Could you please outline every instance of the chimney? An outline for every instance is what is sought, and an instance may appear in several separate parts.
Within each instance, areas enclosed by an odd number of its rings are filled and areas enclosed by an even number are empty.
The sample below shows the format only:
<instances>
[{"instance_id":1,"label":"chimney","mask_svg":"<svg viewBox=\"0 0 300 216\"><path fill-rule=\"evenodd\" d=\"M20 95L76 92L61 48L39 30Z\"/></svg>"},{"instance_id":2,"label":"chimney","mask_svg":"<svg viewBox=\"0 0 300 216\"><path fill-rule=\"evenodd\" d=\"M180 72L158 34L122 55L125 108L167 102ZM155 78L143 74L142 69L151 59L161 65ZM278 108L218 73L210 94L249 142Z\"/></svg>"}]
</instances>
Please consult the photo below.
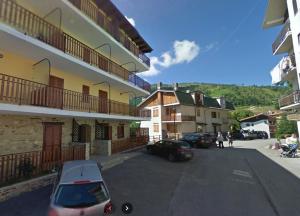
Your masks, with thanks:
<instances>
[{"instance_id":1,"label":"chimney","mask_svg":"<svg viewBox=\"0 0 300 216\"><path fill-rule=\"evenodd\" d=\"M224 108L222 109L226 108L226 104L225 99L223 96L217 99L221 107L222 108Z\"/></svg>"},{"instance_id":2,"label":"chimney","mask_svg":"<svg viewBox=\"0 0 300 216\"><path fill-rule=\"evenodd\" d=\"M174 83L173 85L174 91L177 91L178 89L178 83Z\"/></svg>"},{"instance_id":3,"label":"chimney","mask_svg":"<svg viewBox=\"0 0 300 216\"><path fill-rule=\"evenodd\" d=\"M157 90L160 90L162 87L162 82L158 82L160 83L157 83Z\"/></svg>"}]
</instances>

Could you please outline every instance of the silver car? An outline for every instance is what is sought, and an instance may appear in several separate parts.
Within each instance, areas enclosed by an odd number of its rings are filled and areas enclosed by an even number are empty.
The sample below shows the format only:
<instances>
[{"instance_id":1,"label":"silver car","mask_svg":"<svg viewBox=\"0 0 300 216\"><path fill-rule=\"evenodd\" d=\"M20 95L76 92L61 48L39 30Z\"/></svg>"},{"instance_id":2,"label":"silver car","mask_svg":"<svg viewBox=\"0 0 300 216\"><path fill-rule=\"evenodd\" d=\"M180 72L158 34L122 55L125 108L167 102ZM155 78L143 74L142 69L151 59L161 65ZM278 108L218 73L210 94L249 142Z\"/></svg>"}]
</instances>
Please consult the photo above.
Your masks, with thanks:
<instances>
[{"instance_id":1,"label":"silver car","mask_svg":"<svg viewBox=\"0 0 300 216\"><path fill-rule=\"evenodd\" d=\"M112 206L109 193L101 174L101 169L95 161L83 160L76 161L65 162L61 170L58 174L53 190L48 215L51 216L94 216L107 215L112 213Z\"/></svg>"}]
</instances>

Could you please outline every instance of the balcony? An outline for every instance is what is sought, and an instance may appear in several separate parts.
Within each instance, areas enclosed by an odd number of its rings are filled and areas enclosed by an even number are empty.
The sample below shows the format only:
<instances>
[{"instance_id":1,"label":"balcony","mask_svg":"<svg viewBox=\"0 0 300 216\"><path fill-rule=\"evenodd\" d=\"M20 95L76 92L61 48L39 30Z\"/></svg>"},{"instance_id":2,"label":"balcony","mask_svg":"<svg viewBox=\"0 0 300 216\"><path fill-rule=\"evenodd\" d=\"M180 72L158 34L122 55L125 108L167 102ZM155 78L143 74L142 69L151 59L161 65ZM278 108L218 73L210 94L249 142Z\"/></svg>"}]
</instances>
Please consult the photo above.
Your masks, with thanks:
<instances>
[{"instance_id":1,"label":"balcony","mask_svg":"<svg viewBox=\"0 0 300 216\"><path fill-rule=\"evenodd\" d=\"M297 90L292 93L279 99L279 105L280 109L292 109L298 107L300 104L300 90Z\"/></svg>"},{"instance_id":2,"label":"balcony","mask_svg":"<svg viewBox=\"0 0 300 216\"><path fill-rule=\"evenodd\" d=\"M132 40L129 36L111 21L98 7L93 1L89 0L69 0L71 3L86 15L92 20L99 26L105 30L108 33L128 50L137 57L144 63L149 67L150 67L150 60L139 48Z\"/></svg>"},{"instance_id":3,"label":"balcony","mask_svg":"<svg viewBox=\"0 0 300 216\"><path fill-rule=\"evenodd\" d=\"M95 113L100 113L110 115L118 115L138 117L146 118L151 117L151 110L142 110L128 104L112 100L103 100L96 96L84 94L70 90L52 87L47 85L3 74L0 74L0 103L35 106L51 108L64 110L84 112Z\"/></svg>"},{"instance_id":4,"label":"balcony","mask_svg":"<svg viewBox=\"0 0 300 216\"><path fill-rule=\"evenodd\" d=\"M196 119L196 117L195 116L179 115L165 115L167 116L163 116L162 119L164 121L174 121L178 122L189 121L195 121Z\"/></svg>"},{"instance_id":5,"label":"balcony","mask_svg":"<svg viewBox=\"0 0 300 216\"><path fill-rule=\"evenodd\" d=\"M150 92L151 88L150 84L139 77L113 61L107 58L98 52L71 36L62 31L58 28L11 0L0 0L0 21L14 28L18 31L22 32L26 35L30 36L43 42L69 55L77 58L84 62L122 79L146 91Z\"/></svg>"},{"instance_id":6,"label":"balcony","mask_svg":"<svg viewBox=\"0 0 300 216\"><path fill-rule=\"evenodd\" d=\"M290 22L291 21L287 20L284 25L278 36L272 46L273 53L274 55L279 54L285 53L289 51L293 46L292 39L292 35L290 26Z\"/></svg>"}]
</instances>

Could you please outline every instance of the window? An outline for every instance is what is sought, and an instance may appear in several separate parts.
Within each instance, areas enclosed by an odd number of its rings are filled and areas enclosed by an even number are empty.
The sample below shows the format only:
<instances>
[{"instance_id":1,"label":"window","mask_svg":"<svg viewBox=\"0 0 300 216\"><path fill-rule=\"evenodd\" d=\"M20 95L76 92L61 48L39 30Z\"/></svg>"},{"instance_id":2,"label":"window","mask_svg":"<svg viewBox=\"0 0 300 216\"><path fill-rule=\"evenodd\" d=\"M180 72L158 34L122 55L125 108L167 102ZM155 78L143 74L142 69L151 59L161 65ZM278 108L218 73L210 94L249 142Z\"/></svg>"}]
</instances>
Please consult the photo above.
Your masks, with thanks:
<instances>
[{"instance_id":1,"label":"window","mask_svg":"<svg viewBox=\"0 0 300 216\"><path fill-rule=\"evenodd\" d=\"M293 5L294 15L296 15L298 11L297 0L293 0Z\"/></svg>"},{"instance_id":2,"label":"window","mask_svg":"<svg viewBox=\"0 0 300 216\"><path fill-rule=\"evenodd\" d=\"M125 125L121 124L117 127L117 137L120 138L124 138L124 126Z\"/></svg>"},{"instance_id":3,"label":"window","mask_svg":"<svg viewBox=\"0 0 300 216\"><path fill-rule=\"evenodd\" d=\"M90 91L89 86L83 85L82 87L83 101L84 102L89 102L89 89Z\"/></svg>"},{"instance_id":4,"label":"window","mask_svg":"<svg viewBox=\"0 0 300 216\"><path fill-rule=\"evenodd\" d=\"M252 126L254 126L253 122L251 125Z\"/></svg>"},{"instance_id":5,"label":"window","mask_svg":"<svg viewBox=\"0 0 300 216\"><path fill-rule=\"evenodd\" d=\"M58 192L55 198L55 203L59 206L65 206L69 208L78 208L87 207L99 204L109 199L109 197L104 185L102 182L92 182L94 183L81 184L77 184L61 185L58 190Z\"/></svg>"},{"instance_id":6,"label":"window","mask_svg":"<svg viewBox=\"0 0 300 216\"><path fill-rule=\"evenodd\" d=\"M109 128L108 124L102 124L96 123L95 126L95 139L98 140L109 140Z\"/></svg>"},{"instance_id":7,"label":"window","mask_svg":"<svg viewBox=\"0 0 300 216\"><path fill-rule=\"evenodd\" d=\"M153 117L159 117L159 109L158 108L154 108L153 111Z\"/></svg>"},{"instance_id":8,"label":"window","mask_svg":"<svg viewBox=\"0 0 300 216\"><path fill-rule=\"evenodd\" d=\"M246 126L249 127L250 125L250 123L246 123Z\"/></svg>"},{"instance_id":9,"label":"window","mask_svg":"<svg viewBox=\"0 0 300 216\"><path fill-rule=\"evenodd\" d=\"M212 112L211 115L212 118L217 118L217 113L216 112Z\"/></svg>"},{"instance_id":10,"label":"window","mask_svg":"<svg viewBox=\"0 0 300 216\"><path fill-rule=\"evenodd\" d=\"M199 109L197 109L197 116L201 116L201 110Z\"/></svg>"},{"instance_id":11,"label":"window","mask_svg":"<svg viewBox=\"0 0 300 216\"><path fill-rule=\"evenodd\" d=\"M153 131L157 133L159 132L159 124L158 123L154 123L153 126Z\"/></svg>"}]
</instances>

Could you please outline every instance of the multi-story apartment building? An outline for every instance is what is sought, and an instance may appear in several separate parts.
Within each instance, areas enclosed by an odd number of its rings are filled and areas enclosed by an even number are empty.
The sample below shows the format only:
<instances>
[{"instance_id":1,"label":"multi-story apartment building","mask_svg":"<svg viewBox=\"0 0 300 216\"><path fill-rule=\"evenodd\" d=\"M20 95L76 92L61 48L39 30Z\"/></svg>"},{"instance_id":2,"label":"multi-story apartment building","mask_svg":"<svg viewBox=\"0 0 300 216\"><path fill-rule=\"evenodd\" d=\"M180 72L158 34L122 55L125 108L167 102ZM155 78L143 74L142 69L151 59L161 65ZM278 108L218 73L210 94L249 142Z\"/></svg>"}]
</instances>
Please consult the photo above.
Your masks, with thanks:
<instances>
[{"instance_id":1,"label":"multi-story apartment building","mask_svg":"<svg viewBox=\"0 0 300 216\"><path fill-rule=\"evenodd\" d=\"M280 109L291 113L295 113L300 110L300 93L299 89L300 77L299 78L300 64L300 15L299 10L300 4L300 0L269 0L263 24L263 28L270 28L276 26L283 25L278 35L275 39L272 46L273 55L285 55L271 72L273 83L286 82L286 81L292 84L293 88L293 92L290 94L281 98L279 102ZM293 114L288 116L289 119L297 121L298 128L298 132L300 132L300 114Z\"/></svg>"},{"instance_id":2,"label":"multi-story apartment building","mask_svg":"<svg viewBox=\"0 0 300 216\"><path fill-rule=\"evenodd\" d=\"M141 123L141 127L149 128L149 133L150 137L180 137L185 133L197 132L202 133L211 133L215 134L219 131L224 132L230 130L230 121L229 112L234 109L233 105L222 97L220 98L213 98L206 96L200 91L196 91L192 92L183 90L179 88L177 82L172 89L163 87L161 82L157 86L157 90L154 92L147 98L139 104L140 108L151 110L152 115L150 121L144 121Z\"/></svg>"},{"instance_id":3,"label":"multi-story apartment building","mask_svg":"<svg viewBox=\"0 0 300 216\"><path fill-rule=\"evenodd\" d=\"M0 147L0 155L39 151L54 152L61 156L63 148L84 143L89 147L85 150L90 153L110 154L130 147L129 130L129 122L145 120L150 116L147 112L130 105L130 98L149 95L150 84L139 77L136 73L148 70L150 65L149 59L145 54L153 50L110 0L0 0Z\"/></svg>"}]
</instances>

